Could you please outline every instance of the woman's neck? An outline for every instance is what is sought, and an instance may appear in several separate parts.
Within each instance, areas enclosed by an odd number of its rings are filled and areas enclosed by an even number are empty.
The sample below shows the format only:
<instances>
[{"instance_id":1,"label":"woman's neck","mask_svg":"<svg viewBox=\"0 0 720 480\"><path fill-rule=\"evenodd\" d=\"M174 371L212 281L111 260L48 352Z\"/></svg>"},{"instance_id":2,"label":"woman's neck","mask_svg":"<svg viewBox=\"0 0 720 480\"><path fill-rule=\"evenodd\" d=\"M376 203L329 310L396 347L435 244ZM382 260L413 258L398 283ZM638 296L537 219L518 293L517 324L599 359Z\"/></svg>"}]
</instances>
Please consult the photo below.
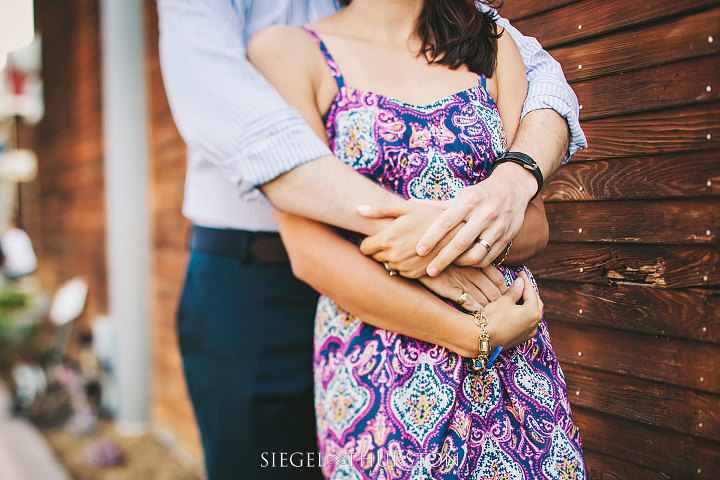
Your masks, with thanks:
<instances>
[{"instance_id":1,"label":"woman's neck","mask_svg":"<svg viewBox=\"0 0 720 480\"><path fill-rule=\"evenodd\" d=\"M423 7L423 0L354 0L345 10L345 14L352 18L352 24L357 28L357 32L363 36L371 38L376 42L396 47L408 47L408 41L415 35L416 21Z\"/></svg>"}]
</instances>

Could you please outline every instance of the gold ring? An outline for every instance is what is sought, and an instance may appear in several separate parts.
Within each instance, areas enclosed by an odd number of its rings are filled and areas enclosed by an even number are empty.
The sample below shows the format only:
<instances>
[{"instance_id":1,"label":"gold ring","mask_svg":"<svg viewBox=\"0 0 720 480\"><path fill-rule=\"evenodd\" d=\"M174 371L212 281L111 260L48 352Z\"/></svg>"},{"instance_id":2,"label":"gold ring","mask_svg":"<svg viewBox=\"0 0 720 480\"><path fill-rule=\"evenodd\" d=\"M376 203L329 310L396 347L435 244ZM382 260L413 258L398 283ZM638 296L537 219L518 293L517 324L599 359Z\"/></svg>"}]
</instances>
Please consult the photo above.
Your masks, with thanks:
<instances>
[{"instance_id":1,"label":"gold ring","mask_svg":"<svg viewBox=\"0 0 720 480\"><path fill-rule=\"evenodd\" d=\"M483 239L481 237L478 241L478 243L484 247L490 252L492 248L492 245Z\"/></svg>"},{"instance_id":2,"label":"gold ring","mask_svg":"<svg viewBox=\"0 0 720 480\"><path fill-rule=\"evenodd\" d=\"M468 293L464 291L462 291L456 302L459 305L463 305L468 298Z\"/></svg>"}]
</instances>

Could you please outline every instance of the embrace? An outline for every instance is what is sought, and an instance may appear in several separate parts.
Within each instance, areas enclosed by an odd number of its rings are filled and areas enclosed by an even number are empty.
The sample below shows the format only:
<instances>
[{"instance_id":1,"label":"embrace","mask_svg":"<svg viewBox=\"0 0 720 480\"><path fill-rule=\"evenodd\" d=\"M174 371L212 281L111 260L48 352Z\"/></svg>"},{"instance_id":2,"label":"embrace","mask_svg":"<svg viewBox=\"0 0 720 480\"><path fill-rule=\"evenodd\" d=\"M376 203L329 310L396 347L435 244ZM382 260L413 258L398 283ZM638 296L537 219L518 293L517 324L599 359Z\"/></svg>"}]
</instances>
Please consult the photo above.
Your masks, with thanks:
<instances>
[{"instance_id":1,"label":"embrace","mask_svg":"<svg viewBox=\"0 0 720 480\"><path fill-rule=\"evenodd\" d=\"M549 229L540 193L544 180L586 143L578 122L577 100L557 64L534 39L522 36L489 3L466 0L207 0L159 0L161 61L166 89L176 123L189 148L184 213L193 223L186 281L178 313L178 332L188 388L200 429L209 479L294 478L369 479L586 479L580 435L573 423L562 370L553 351L535 281L523 262L543 250ZM294 455L307 460L298 464L275 464Z\"/></svg>"}]
</instances>

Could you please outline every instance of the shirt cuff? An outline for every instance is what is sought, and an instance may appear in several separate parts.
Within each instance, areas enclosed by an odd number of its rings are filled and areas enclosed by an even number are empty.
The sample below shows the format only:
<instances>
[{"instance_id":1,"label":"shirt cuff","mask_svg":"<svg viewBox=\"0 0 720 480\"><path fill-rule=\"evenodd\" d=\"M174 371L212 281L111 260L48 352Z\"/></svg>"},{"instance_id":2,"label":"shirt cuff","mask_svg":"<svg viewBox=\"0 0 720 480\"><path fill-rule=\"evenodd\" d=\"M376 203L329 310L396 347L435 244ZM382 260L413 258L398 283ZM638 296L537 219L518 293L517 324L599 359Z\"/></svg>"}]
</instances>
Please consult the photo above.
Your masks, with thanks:
<instances>
[{"instance_id":1,"label":"shirt cuff","mask_svg":"<svg viewBox=\"0 0 720 480\"><path fill-rule=\"evenodd\" d=\"M242 153L236 164L240 166L240 172L246 188L241 191L241 195L253 197L260 194L258 187L273 180L295 168L315 159L333 154L325 144L302 119L298 118L279 122L269 127L265 121L255 125L251 132L246 132L245 137L253 140L245 142Z\"/></svg>"},{"instance_id":2,"label":"shirt cuff","mask_svg":"<svg viewBox=\"0 0 720 480\"><path fill-rule=\"evenodd\" d=\"M548 82L538 81L530 86L530 90L523 106L521 118L523 118L532 111L542 109L552 109L567 120L570 132L570 138L569 147L562 164L567 163L573 155L588 146L586 137L580 126L578 115L579 109L577 98L571 89L560 89L555 82Z\"/></svg>"}]
</instances>

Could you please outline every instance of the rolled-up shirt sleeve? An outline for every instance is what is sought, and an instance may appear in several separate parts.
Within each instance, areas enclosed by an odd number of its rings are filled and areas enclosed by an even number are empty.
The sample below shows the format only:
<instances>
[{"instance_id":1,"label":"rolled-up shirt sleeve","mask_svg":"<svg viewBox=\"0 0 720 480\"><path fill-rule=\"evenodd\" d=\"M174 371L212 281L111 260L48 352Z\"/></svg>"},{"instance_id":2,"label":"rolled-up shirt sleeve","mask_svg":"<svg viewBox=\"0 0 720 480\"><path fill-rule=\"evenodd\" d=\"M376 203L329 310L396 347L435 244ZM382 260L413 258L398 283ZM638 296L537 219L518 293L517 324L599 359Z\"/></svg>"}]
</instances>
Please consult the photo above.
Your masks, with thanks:
<instances>
[{"instance_id":1,"label":"rolled-up shirt sleeve","mask_svg":"<svg viewBox=\"0 0 720 480\"><path fill-rule=\"evenodd\" d=\"M587 146L587 141L579 122L579 106L577 97L564 76L561 65L547 52L543 48L535 38L524 36L505 19L499 17L497 23L509 32L517 45L525 64L528 80L528 93L522 111L522 117L535 110L542 109L552 109L567 120L570 133L569 148L563 161L564 164L576 153Z\"/></svg>"},{"instance_id":2,"label":"rolled-up shirt sleeve","mask_svg":"<svg viewBox=\"0 0 720 480\"><path fill-rule=\"evenodd\" d=\"M245 182L255 186L264 184L300 165L331 153L327 147L310 128L295 109L289 106L275 90L247 60L243 34L245 28L242 1L218 0L158 0L160 39L159 43L160 59L165 88L175 123L186 144L223 169L230 180L240 185Z\"/></svg>"}]
</instances>

